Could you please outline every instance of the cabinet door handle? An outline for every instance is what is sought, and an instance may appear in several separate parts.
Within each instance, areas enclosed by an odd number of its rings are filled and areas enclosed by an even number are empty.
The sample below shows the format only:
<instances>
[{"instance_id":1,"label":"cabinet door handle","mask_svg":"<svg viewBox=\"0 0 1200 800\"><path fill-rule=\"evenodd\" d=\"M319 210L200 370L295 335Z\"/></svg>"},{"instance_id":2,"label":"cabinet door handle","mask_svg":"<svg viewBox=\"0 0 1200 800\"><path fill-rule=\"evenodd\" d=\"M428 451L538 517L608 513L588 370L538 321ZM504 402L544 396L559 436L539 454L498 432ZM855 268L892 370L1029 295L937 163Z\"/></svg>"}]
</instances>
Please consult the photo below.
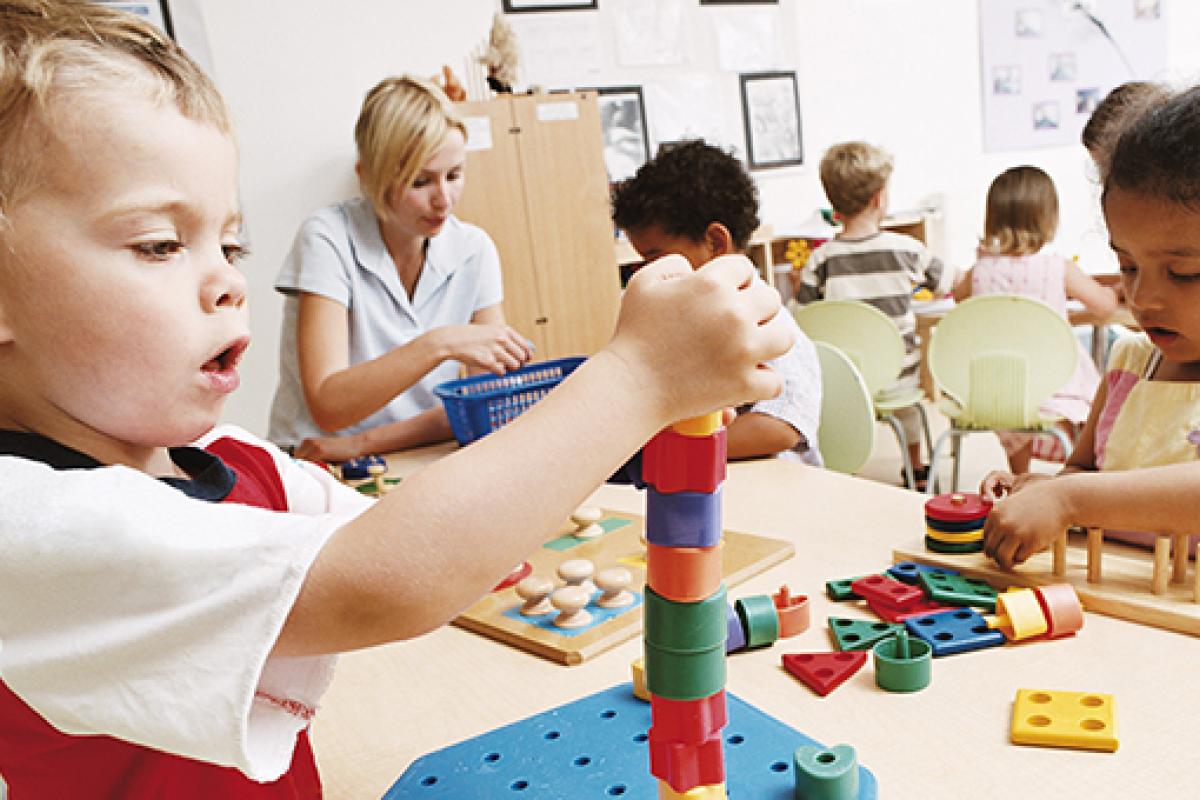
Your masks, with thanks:
<instances>
[{"instance_id":1,"label":"cabinet door handle","mask_svg":"<svg viewBox=\"0 0 1200 800\"><path fill-rule=\"evenodd\" d=\"M543 316L536 319L534 324L543 325L548 323L548 318Z\"/></svg>"}]
</instances>

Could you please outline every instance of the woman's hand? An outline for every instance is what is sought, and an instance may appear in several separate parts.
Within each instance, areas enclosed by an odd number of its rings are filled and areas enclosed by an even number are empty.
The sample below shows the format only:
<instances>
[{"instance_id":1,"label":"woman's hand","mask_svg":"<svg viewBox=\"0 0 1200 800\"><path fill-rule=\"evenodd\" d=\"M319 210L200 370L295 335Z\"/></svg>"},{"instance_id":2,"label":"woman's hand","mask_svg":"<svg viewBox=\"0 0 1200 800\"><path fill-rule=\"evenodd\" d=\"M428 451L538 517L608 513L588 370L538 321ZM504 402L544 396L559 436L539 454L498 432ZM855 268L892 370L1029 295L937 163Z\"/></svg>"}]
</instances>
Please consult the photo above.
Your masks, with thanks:
<instances>
[{"instance_id":1,"label":"woman's hand","mask_svg":"<svg viewBox=\"0 0 1200 800\"><path fill-rule=\"evenodd\" d=\"M442 326L425 335L431 337L438 353L444 359L460 360L468 369L474 369L502 375L509 371L515 370L531 360L533 354L531 344L512 327L502 324L472 324Z\"/></svg>"}]
</instances>

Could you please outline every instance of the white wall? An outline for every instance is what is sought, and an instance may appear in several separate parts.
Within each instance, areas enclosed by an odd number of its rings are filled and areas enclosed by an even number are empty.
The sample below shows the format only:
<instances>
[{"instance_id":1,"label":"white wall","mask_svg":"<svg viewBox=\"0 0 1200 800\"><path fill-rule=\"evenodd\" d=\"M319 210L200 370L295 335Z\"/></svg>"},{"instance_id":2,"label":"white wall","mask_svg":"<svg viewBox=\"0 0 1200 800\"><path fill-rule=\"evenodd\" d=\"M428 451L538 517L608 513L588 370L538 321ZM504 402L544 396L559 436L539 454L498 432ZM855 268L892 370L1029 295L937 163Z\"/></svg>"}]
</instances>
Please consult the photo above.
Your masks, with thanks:
<instances>
[{"instance_id":1,"label":"white wall","mask_svg":"<svg viewBox=\"0 0 1200 800\"><path fill-rule=\"evenodd\" d=\"M202 10L214 74L232 108L241 143L243 200L252 254L245 264L251 290L253 345L243 368L243 387L228 406L226 418L263 434L275 382L281 301L270 285L300 222L317 207L354 193L352 128L362 94L382 76L407 71L431 75L445 62L459 70L467 51L486 36L497 0L353 0L335 5L325 0L290 0L286 3L204 0L197 7ZM1081 253L1093 269L1109 268L1086 157L1080 146L1013 153L983 153L978 63L977 5L970 0L799 0L797 7L799 81L807 166L759 174L764 220L784 229L825 204L814 166L830 143L861 138L883 145L897 157L891 202L895 209L912 208L934 193L945 195L947 249L955 265L968 266L981 225L984 191L995 174L1017 163L1031 163L1048 170L1058 185L1063 212L1059 246L1065 253ZM1200 51L1193 46L1200 29L1200 2L1168 0L1170 80L1189 82L1200 78Z\"/></svg>"}]
</instances>

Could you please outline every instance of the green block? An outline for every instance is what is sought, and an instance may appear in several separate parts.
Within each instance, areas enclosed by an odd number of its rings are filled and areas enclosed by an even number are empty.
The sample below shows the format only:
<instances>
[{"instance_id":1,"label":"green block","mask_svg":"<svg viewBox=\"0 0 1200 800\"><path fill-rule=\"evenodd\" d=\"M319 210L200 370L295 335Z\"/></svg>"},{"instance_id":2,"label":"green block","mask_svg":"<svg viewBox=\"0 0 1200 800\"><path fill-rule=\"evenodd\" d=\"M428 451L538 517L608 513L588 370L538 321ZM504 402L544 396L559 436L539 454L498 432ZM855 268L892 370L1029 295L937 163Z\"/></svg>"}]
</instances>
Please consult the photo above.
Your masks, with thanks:
<instances>
[{"instance_id":1,"label":"green block","mask_svg":"<svg viewBox=\"0 0 1200 800\"><path fill-rule=\"evenodd\" d=\"M830 581L826 581L826 592L830 599L836 602L844 601L854 599L860 599L859 595L851 590L851 584L867 576L859 576L850 578Z\"/></svg>"},{"instance_id":2,"label":"green block","mask_svg":"<svg viewBox=\"0 0 1200 800\"><path fill-rule=\"evenodd\" d=\"M724 689L726 684L726 656L723 644L706 652L679 653L661 649L647 641L643 644L645 648L645 672L648 691L653 695L674 700L696 700L708 697Z\"/></svg>"},{"instance_id":3,"label":"green block","mask_svg":"<svg viewBox=\"0 0 1200 800\"><path fill-rule=\"evenodd\" d=\"M735 603L735 609L746 635L746 647L751 649L770 645L778 640L780 631L778 612L771 597L766 595L756 595L739 598Z\"/></svg>"},{"instance_id":4,"label":"green block","mask_svg":"<svg viewBox=\"0 0 1200 800\"><path fill-rule=\"evenodd\" d=\"M859 773L855 751L850 745L840 744L830 748L824 748L813 745L802 746L795 751L794 758L796 777L794 796L796 800L856 800L859 796Z\"/></svg>"},{"instance_id":5,"label":"green block","mask_svg":"<svg viewBox=\"0 0 1200 800\"><path fill-rule=\"evenodd\" d=\"M923 572L918 577L919 583L925 590L930 599L949 605L962 606L976 606L991 612L995 610L997 592L983 580L957 575L929 572Z\"/></svg>"},{"instance_id":6,"label":"green block","mask_svg":"<svg viewBox=\"0 0 1200 800\"><path fill-rule=\"evenodd\" d=\"M892 692L912 692L922 690L930 684L932 675L932 647L922 639L909 637L906 631L900 631L895 637L877 643L873 648L876 682L879 687Z\"/></svg>"},{"instance_id":7,"label":"green block","mask_svg":"<svg viewBox=\"0 0 1200 800\"><path fill-rule=\"evenodd\" d=\"M645 589L644 602L645 641L662 650L678 653L703 652L719 647L723 650L728 633L726 589L722 584L714 594L698 602L678 602L660 596L647 585Z\"/></svg>"},{"instance_id":8,"label":"green block","mask_svg":"<svg viewBox=\"0 0 1200 800\"><path fill-rule=\"evenodd\" d=\"M876 643L894 635L905 627L900 624L834 617L829 617L829 625L837 644L838 649L844 651L869 649Z\"/></svg>"}]
</instances>

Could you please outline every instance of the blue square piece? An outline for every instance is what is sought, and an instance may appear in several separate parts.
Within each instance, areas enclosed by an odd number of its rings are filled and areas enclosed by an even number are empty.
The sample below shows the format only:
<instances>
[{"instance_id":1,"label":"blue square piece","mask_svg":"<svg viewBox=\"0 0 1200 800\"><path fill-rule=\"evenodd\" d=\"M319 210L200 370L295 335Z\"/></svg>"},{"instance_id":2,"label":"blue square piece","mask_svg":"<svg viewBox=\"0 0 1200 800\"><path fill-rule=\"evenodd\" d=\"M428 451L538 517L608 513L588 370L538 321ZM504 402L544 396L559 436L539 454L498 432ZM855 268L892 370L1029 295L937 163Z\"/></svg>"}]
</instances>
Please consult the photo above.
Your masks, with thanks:
<instances>
[{"instance_id":1,"label":"blue square piece","mask_svg":"<svg viewBox=\"0 0 1200 800\"><path fill-rule=\"evenodd\" d=\"M911 561L900 561L886 571L895 579L911 585L917 585L919 574L926 572L957 576L958 572L940 567L935 567Z\"/></svg>"},{"instance_id":2,"label":"blue square piece","mask_svg":"<svg viewBox=\"0 0 1200 800\"><path fill-rule=\"evenodd\" d=\"M910 631L930 645L935 657L946 656L1003 644L1005 640L1003 633L989 628L985 620L977 611L965 608L959 610L939 612L907 619L904 623Z\"/></svg>"}]
</instances>

